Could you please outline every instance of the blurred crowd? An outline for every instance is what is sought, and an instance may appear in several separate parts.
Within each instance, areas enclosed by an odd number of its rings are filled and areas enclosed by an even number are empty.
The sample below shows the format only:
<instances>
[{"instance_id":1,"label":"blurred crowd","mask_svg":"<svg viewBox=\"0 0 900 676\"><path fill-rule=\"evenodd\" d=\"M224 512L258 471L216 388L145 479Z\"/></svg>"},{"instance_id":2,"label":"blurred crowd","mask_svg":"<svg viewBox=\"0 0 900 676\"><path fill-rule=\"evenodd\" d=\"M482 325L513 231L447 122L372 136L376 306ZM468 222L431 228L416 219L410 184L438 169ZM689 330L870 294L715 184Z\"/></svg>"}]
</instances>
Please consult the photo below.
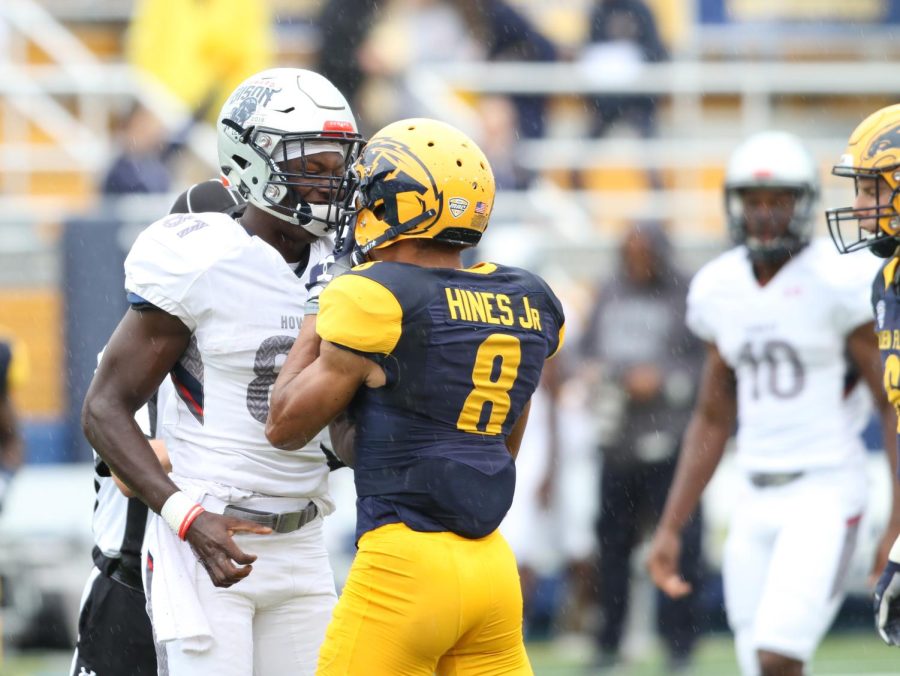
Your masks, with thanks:
<instances>
[{"instance_id":1,"label":"blurred crowd","mask_svg":"<svg viewBox=\"0 0 900 676\"><path fill-rule=\"evenodd\" d=\"M325 0L314 21L292 16L286 7L268 8L266 4L219 0L202 3L181 3L176 0L140 0L125 42L130 63L165 87L193 112L192 123L209 115L243 73L254 72L280 58L279 65L308 67L328 77L347 97L359 117L361 130L367 134L393 120L410 116L439 114L436 102L423 103L419 92L410 91L406 75L412 68L480 62L571 62L620 80L633 77L643 64L668 59L653 13L642 0L595 0L582 18L586 25L583 43L578 47L554 41L520 4L499 0L388 0ZM547 131L551 102L539 95L497 95L466 100L468 106L445 110L480 142L492 164L499 189L525 189L537 178L517 160L517 141L544 137ZM177 151L191 123L160 136L160 123L147 111L128 106L121 114L120 150L101 185L105 193L169 191L170 185L163 177L177 165ZM647 95L585 97L582 123L587 136L599 137L614 133L635 133L646 139L656 134L656 97ZM279 50L296 53L296 63L285 62L273 46L288 43ZM129 176L139 164L147 178L139 182ZM649 185L659 187L660 177L650 174ZM240 31L242 40L221 39ZM164 40L167 50L155 48Z\"/></svg>"}]
</instances>

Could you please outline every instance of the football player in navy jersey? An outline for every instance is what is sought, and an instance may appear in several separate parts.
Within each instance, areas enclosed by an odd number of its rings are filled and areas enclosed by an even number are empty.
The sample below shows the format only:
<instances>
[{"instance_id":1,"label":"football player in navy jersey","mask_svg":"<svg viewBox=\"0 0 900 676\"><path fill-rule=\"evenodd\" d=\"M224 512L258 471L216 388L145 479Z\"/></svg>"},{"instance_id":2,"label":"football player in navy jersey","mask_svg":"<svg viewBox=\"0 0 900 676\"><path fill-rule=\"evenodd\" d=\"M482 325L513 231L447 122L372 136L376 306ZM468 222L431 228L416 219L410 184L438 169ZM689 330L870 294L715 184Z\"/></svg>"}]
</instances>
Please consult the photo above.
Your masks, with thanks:
<instances>
[{"instance_id":1,"label":"football player in navy jersey","mask_svg":"<svg viewBox=\"0 0 900 676\"><path fill-rule=\"evenodd\" d=\"M333 279L321 293L315 328L319 338L302 333L274 386L266 436L277 448L299 448L344 410L353 424L350 449L333 429L337 449L354 469L357 492L357 554L320 652L318 674L531 674L522 635L522 598L514 556L497 528L511 504L515 483L515 458L527 419L528 406L544 364L562 345L564 316L558 298L540 277L524 270L487 262L464 269L460 252L480 242L494 201L494 181L488 161L474 142L454 127L430 119L410 119L388 125L371 139L351 171L359 182L353 241L366 262Z\"/></svg>"},{"instance_id":2,"label":"football player in navy jersey","mask_svg":"<svg viewBox=\"0 0 900 676\"><path fill-rule=\"evenodd\" d=\"M833 167L833 174L853 179L856 197L852 206L827 210L829 231L839 251L845 253L868 248L876 256L886 259L873 283L872 297L875 325L883 368L883 385L890 403L900 412L900 286L900 160L900 103L876 111L863 120L851 134L847 147L839 163ZM900 646L900 537L890 550L887 562L875 589L874 606L876 628L883 639L888 645Z\"/></svg>"}]
</instances>

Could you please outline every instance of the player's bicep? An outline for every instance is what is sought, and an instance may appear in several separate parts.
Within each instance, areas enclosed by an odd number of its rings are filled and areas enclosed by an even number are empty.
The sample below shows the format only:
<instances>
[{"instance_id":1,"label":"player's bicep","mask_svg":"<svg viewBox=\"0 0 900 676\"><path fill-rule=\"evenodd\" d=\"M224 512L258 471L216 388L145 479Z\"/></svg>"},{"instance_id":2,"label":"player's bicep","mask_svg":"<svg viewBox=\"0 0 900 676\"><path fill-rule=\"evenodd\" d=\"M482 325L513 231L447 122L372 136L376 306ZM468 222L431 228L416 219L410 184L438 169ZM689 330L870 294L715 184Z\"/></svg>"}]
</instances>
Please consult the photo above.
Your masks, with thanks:
<instances>
[{"instance_id":1,"label":"player's bicep","mask_svg":"<svg viewBox=\"0 0 900 676\"><path fill-rule=\"evenodd\" d=\"M137 311L129 309L110 338L101 361L93 378L86 400L86 404L100 397L112 399L127 407L133 413L149 399L187 347L190 339L190 330L177 318L161 310Z\"/></svg>"},{"instance_id":2,"label":"player's bicep","mask_svg":"<svg viewBox=\"0 0 900 676\"><path fill-rule=\"evenodd\" d=\"M363 385L375 388L383 386L386 381L384 371L380 366L370 359L350 350L342 348L328 341L323 341L321 345L319 360L323 372L328 378L332 378L335 385L339 390L343 390L346 395L348 403L358 388ZM344 408L340 407L335 414Z\"/></svg>"},{"instance_id":3,"label":"player's bicep","mask_svg":"<svg viewBox=\"0 0 900 676\"><path fill-rule=\"evenodd\" d=\"M707 343L706 355L702 371L695 414L708 424L720 427L730 427L734 422L736 415L736 377L734 371L725 361L716 346L711 343Z\"/></svg>"},{"instance_id":4,"label":"player's bicep","mask_svg":"<svg viewBox=\"0 0 900 676\"><path fill-rule=\"evenodd\" d=\"M874 400L880 409L887 406L887 398L883 384L883 379L880 354L876 335L874 329L874 322L868 322L857 327L848 334L846 341L847 353L871 392Z\"/></svg>"}]
</instances>

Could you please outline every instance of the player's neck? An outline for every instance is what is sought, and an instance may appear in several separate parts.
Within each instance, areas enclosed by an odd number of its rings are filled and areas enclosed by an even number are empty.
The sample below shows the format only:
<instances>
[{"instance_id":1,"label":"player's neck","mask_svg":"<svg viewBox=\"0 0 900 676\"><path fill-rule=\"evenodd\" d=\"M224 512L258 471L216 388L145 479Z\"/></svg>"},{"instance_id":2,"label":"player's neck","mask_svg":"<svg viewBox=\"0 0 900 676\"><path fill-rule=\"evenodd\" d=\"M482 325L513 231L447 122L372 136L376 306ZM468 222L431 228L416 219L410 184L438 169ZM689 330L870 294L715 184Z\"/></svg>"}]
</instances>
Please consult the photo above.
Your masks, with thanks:
<instances>
[{"instance_id":1,"label":"player's neck","mask_svg":"<svg viewBox=\"0 0 900 676\"><path fill-rule=\"evenodd\" d=\"M759 285L764 286L772 280L789 259L784 260L768 262L757 261L753 262L753 271Z\"/></svg>"},{"instance_id":2,"label":"player's neck","mask_svg":"<svg viewBox=\"0 0 900 676\"><path fill-rule=\"evenodd\" d=\"M310 242L316 238L305 232L300 226L296 226L249 205L247 210L238 221L241 225L250 235L258 237L272 247L289 263L295 263L303 259L309 248Z\"/></svg>"},{"instance_id":3,"label":"player's neck","mask_svg":"<svg viewBox=\"0 0 900 676\"><path fill-rule=\"evenodd\" d=\"M459 250L422 246L415 240L401 240L392 245L382 249L375 250L371 253L371 257L376 260L405 263L428 268L450 268L454 269L463 267Z\"/></svg>"}]
</instances>

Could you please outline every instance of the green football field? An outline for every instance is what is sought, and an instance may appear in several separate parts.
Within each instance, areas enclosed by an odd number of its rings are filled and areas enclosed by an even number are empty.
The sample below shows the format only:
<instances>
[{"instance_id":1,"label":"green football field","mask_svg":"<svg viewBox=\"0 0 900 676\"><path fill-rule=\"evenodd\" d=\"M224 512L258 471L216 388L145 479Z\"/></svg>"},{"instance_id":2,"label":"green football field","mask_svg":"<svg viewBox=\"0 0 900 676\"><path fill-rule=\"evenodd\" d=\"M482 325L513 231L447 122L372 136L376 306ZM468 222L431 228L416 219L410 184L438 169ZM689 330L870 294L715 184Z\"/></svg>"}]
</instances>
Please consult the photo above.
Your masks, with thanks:
<instances>
[{"instance_id":1,"label":"green football field","mask_svg":"<svg viewBox=\"0 0 900 676\"><path fill-rule=\"evenodd\" d=\"M900 649L887 648L872 632L834 634L824 642L815 658L812 673L818 676L852 676L867 675L894 676L900 673ZM588 654L583 645L577 646L560 642L528 644L536 676L585 676L591 672L587 665ZM67 653L51 653L18 655L7 653L0 667L0 676L66 676L71 655ZM730 638L724 634L706 637L699 646L691 676L723 676L738 675ZM666 672L662 655L650 650L646 656L636 659L633 663L608 673L612 676L663 676Z\"/></svg>"}]
</instances>

